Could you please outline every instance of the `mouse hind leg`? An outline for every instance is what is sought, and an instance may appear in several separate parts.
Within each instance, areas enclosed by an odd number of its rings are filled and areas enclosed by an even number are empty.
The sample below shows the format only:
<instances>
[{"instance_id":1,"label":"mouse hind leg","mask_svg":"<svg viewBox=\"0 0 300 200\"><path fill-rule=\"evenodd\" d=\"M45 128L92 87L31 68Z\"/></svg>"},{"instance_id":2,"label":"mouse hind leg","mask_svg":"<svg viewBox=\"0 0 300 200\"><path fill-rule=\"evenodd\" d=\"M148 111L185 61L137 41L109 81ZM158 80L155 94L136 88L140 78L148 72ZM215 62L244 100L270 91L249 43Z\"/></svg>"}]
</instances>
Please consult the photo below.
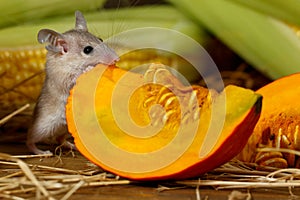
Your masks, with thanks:
<instances>
[{"instance_id":1,"label":"mouse hind leg","mask_svg":"<svg viewBox=\"0 0 300 200\"><path fill-rule=\"evenodd\" d=\"M42 150L37 147L36 144L42 142L50 144L55 144L56 142L56 138L61 135L65 134L65 132L67 129L64 125L57 122L59 120L55 120L55 118L51 118L49 115L48 118L44 118L40 117L41 118L36 118L32 126L29 130L27 135L27 139L26 143L29 150L35 154L51 154L53 153L49 150ZM50 119L52 119L50 123L49 123Z\"/></svg>"},{"instance_id":2,"label":"mouse hind leg","mask_svg":"<svg viewBox=\"0 0 300 200\"><path fill-rule=\"evenodd\" d=\"M36 117L36 118L31 128L29 129L27 137L27 141L26 143L30 151L34 153L35 154L47 154L52 153L48 150L46 151L39 149L36 145L36 143L43 142L50 144L56 144L60 145L69 149L76 149L75 145L72 143L66 140L68 136L70 136L68 132L66 123L60 118L55 115L53 116L49 115L45 117L41 116L42 117Z\"/></svg>"},{"instance_id":3,"label":"mouse hind leg","mask_svg":"<svg viewBox=\"0 0 300 200\"><path fill-rule=\"evenodd\" d=\"M43 141L44 138L42 133L39 133L34 131L34 127L31 127L28 132L26 144L30 152L31 152L38 155L39 154L51 154L53 153L49 150L44 150L46 151L39 149L36 145L37 142Z\"/></svg>"}]
</instances>

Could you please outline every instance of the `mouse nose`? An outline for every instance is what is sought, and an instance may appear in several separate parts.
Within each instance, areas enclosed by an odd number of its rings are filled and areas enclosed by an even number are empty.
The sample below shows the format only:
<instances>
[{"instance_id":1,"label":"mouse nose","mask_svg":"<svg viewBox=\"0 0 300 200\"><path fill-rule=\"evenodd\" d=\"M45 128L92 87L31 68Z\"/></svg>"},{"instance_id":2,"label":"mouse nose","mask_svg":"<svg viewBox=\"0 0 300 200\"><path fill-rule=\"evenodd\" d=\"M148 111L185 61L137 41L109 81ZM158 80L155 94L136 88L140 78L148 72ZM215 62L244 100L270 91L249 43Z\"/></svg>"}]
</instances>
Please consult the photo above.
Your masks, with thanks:
<instances>
[{"instance_id":1,"label":"mouse nose","mask_svg":"<svg viewBox=\"0 0 300 200\"><path fill-rule=\"evenodd\" d=\"M109 65L117 64L115 63L117 62L121 59L119 57L115 52L115 55L110 58L111 62Z\"/></svg>"},{"instance_id":2,"label":"mouse nose","mask_svg":"<svg viewBox=\"0 0 300 200\"><path fill-rule=\"evenodd\" d=\"M120 59L116 52L112 49L107 46L106 46L104 55L102 60L103 64L112 65L116 63Z\"/></svg>"}]
</instances>

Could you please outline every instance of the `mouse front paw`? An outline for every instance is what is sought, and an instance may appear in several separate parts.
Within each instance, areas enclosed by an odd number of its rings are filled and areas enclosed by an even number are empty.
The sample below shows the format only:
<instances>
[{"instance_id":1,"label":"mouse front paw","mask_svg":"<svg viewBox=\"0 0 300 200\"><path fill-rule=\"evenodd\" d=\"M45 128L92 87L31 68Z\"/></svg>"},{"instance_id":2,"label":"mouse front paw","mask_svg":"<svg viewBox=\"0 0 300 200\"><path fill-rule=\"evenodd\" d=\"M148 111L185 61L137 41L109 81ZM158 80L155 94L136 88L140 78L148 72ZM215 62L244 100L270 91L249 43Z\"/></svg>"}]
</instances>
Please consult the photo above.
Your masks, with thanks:
<instances>
[{"instance_id":1,"label":"mouse front paw","mask_svg":"<svg viewBox=\"0 0 300 200\"><path fill-rule=\"evenodd\" d=\"M65 141L63 144L64 147L72 150L77 150L76 146L74 146L76 145L68 141Z\"/></svg>"}]
</instances>

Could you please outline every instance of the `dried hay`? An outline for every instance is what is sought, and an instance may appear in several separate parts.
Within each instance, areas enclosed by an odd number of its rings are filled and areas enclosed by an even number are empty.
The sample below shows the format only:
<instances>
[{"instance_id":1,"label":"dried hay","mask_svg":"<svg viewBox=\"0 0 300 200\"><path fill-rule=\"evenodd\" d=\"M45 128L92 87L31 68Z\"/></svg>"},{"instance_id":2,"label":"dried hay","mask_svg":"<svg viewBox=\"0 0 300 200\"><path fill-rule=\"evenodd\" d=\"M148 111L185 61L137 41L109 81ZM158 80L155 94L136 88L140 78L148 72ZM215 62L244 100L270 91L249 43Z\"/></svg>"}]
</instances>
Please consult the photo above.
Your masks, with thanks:
<instances>
[{"instance_id":1,"label":"dried hay","mask_svg":"<svg viewBox=\"0 0 300 200\"><path fill-rule=\"evenodd\" d=\"M73 170L40 165L27 164L18 157L27 158L27 155L17 156L12 156L4 153L0 153L0 164L2 167L1 171L7 174L0 177L0 197L10 199L25 199L30 198L55 200L58 195L63 200L67 199L73 195L79 188L112 185L119 185L130 184L130 180L120 180L119 178L105 172L99 173L99 168L95 167L87 170ZM3 168L4 165L11 166L16 166L19 168ZM38 155L34 157L46 158L47 157ZM34 156L30 155L28 157L32 158Z\"/></svg>"},{"instance_id":2,"label":"dried hay","mask_svg":"<svg viewBox=\"0 0 300 200\"><path fill-rule=\"evenodd\" d=\"M267 170L275 170L273 171L259 171L254 169L255 164L249 163L244 163L237 160L232 160L224 165L208 173L200 179L196 180L188 180L178 181L175 183L191 186L213 186L216 190L225 189L240 189L263 188L285 188L289 189L300 186L300 169L292 168L281 169L269 168L264 168Z\"/></svg>"},{"instance_id":3,"label":"dried hay","mask_svg":"<svg viewBox=\"0 0 300 200\"><path fill-rule=\"evenodd\" d=\"M42 159L47 159L47 156L35 155L30 155L12 156L4 153L0 153L0 163L2 174L0 178L0 197L7 199L26 199L30 198L54 200L58 198L64 200L69 198L80 189L91 187L96 187L112 185L127 185L132 183L137 184L139 183L128 180L122 179L111 174L101 171L97 166L93 166L88 169L80 170L76 170L40 165L28 164L21 159L36 157ZM196 199L200 199L200 189L209 187L218 190L228 189L233 190L227 199L251 199L250 193L243 193L236 189L247 189L248 191L259 188L270 189L275 188L285 190L294 196L293 189L300 186L300 169L295 169L291 168L285 169L278 169L272 172L255 170L255 165L234 160L220 167L205 174L198 179L192 180L185 180L163 183L171 186L159 186L157 191L176 190L188 187L195 187L196 191Z\"/></svg>"},{"instance_id":4,"label":"dried hay","mask_svg":"<svg viewBox=\"0 0 300 200\"><path fill-rule=\"evenodd\" d=\"M29 104L25 104L25 105L13 112L9 114L5 117L1 119L0 120L0 126L4 124L11 119L11 118L27 109L27 107L28 109L30 105Z\"/></svg>"}]
</instances>

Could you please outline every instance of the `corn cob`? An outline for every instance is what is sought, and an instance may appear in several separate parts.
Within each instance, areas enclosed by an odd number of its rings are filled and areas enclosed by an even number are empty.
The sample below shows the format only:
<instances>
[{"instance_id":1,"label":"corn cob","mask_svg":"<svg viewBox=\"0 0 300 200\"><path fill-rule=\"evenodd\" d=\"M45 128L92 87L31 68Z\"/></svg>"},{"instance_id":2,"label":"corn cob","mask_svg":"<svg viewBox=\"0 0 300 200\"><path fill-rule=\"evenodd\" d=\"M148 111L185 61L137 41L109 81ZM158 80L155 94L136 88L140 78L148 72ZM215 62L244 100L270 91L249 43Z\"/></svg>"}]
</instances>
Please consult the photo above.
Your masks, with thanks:
<instances>
[{"instance_id":1,"label":"corn cob","mask_svg":"<svg viewBox=\"0 0 300 200\"><path fill-rule=\"evenodd\" d=\"M27 103L34 103L40 91L44 76L41 72L44 69L45 57L46 52L43 45L38 44L36 40L37 31L43 28L50 28L62 32L73 27L74 21L73 13L72 16L56 19L48 19L46 23L41 23L34 25L24 25L0 30L0 101L3 102L0 107L0 110L7 109L15 109ZM118 29L111 32L113 24L119 24L126 29L138 27L151 26L171 28L182 32L188 34L199 41L204 43L206 39L205 33L195 25L189 22L185 22L183 16L174 9L170 7L152 7L148 20L145 16L141 21L139 17L145 13L145 9L150 11L149 8L135 10L134 8L117 11L120 19L113 19L115 15L114 11L87 14L86 17L91 32L95 34L100 33L103 39L114 33L122 30ZM151 62L161 62L170 66L188 66L188 63L178 56L168 53L150 49L131 52L122 56L118 64L119 67L127 69L130 66L135 66ZM129 21L120 20L127 13L135 13L136 19L134 19L134 15L131 16ZM118 51L118 40L114 46ZM155 16L153 20L150 16ZM163 16L167 16L165 20ZM10 37L9 41L6 37ZM170 13L167 15L164 13Z\"/></svg>"},{"instance_id":2,"label":"corn cob","mask_svg":"<svg viewBox=\"0 0 300 200\"><path fill-rule=\"evenodd\" d=\"M211 1L201 0L168 0L179 8L186 12L189 16L193 16L197 21L206 27L221 40L247 61L252 65L265 74L274 79L297 72L299 71L300 61L299 57L300 51L300 40L292 29L284 22L255 10L246 7L232 1L220 0ZM281 0L275 2L287 3L291 3L291 8L294 6L297 11L299 8L299 1L280 1ZM271 8L274 1L268 1ZM246 1L249 3L254 1Z\"/></svg>"},{"instance_id":3,"label":"corn cob","mask_svg":"<svg viewBox=\"0 0 300 200\"><path fill-rule=\"evenodd\" d=\"M41 72L43 71L45 61L45 57L46 51L41 48L26 48L24 49L16 49L8 50L8 49L0 51L0 95L1 109L14 109L29 102L30 103L35 101L37 97L40 90L41 84L44 78Z\"/></svg>"}]
</instances>

